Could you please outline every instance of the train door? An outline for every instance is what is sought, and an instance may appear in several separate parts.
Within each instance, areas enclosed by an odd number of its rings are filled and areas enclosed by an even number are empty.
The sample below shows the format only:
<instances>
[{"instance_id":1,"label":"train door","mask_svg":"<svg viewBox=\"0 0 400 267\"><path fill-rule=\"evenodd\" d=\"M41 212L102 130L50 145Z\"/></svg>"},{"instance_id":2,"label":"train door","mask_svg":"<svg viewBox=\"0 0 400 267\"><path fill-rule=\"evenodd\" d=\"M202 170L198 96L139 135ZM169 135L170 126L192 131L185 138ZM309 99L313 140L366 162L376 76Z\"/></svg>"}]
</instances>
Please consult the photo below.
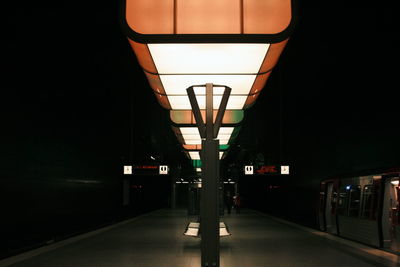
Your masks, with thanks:
<instances>
[{"instance_id":1,"label":"train door","mask_svg":"<svg viewBox=\"0 0 400 267\"><path fill-rule=\"evenodd\" d=\"M333 222L332 208L332 199L333 187L333 183L331 182L332 183L328 183L326 187L326 193L325 212L324 217L325 215L326 231L328 232L332 232Z\"/></svg>"},{"instance_id":2,"label":"train door","mask_svg":"<svg viewBox=\"0 0 400 267\"><path fill-rule=\"evenodd\" d=\"M324 213L325 213L326 194L325 190L326 186L326 182L321 182L319 195L318 210L318 215L319 227L321 231L326 231L326 226Z\"/></svg>"},{"instance_id":3,"label":"train door","mask_svg":"<svg viewBox=\"0 0 400 267\"><path fill-rule=\"evenodd\" d=\"M320 212L319 210L320 218L320 229L329 233L337 234L336 215L336 211L337 189L337 184L333 181L328 181L330 182L325 182L321 184L320 201Z\"/></svg>"},{"instance_id":4,"label":"train door","mask_svg":"<svg viewBox=\"0 0 400 267\"><path fill-rule=\"evenodd\" d=\"M384 181L384 194L382 212L382 227L383 247L400 253L400 237L399 212L400 196L399 181L399 177L387 177Z\"/></svg>"},{"instance_id":5,"label":"train door","mask_svg":"<svg viewBox=\"0 0 400 267\"><path fill-rule=\"evenodd\" d=\"M326 199L325 212L326 232L334 234L338 234L337 230L336 217L336 213L337 191L337 183L333 182L328 182L326 188Z\"/></svg>"}]
</instances>

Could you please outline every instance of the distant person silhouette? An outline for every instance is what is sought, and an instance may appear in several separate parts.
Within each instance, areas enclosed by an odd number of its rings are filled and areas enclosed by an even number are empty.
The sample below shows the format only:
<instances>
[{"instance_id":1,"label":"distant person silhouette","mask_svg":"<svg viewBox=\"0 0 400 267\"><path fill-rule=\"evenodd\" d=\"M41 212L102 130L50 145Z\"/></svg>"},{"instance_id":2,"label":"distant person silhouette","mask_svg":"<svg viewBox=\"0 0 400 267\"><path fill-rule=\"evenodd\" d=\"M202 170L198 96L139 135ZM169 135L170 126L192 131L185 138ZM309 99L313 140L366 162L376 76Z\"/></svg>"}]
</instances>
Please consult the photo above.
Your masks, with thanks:
<instances>
[{"instance_id":1,"label":"distant person silhouette","mask_svg":"<svg viewBox=\"0 0 400 267\"><path fill-rule=\"evenodd\" d=\"M237 214L240 213L241 202L241 198L239 193L237 193L233 198L234 207Z\"/></svg>"},{"instance_id":2,"label":"distant person silhouette","mask_svg":"<svg viewBox=\"0 0 400 267\"><path fill-rule=\"evenodd\" d=\"M224 201L227 208L227 213L229 214L231 213L231 209L233 204L233 199L231 194L230 191L227 191L225 195Z\"/></svg>"}]
</instances>

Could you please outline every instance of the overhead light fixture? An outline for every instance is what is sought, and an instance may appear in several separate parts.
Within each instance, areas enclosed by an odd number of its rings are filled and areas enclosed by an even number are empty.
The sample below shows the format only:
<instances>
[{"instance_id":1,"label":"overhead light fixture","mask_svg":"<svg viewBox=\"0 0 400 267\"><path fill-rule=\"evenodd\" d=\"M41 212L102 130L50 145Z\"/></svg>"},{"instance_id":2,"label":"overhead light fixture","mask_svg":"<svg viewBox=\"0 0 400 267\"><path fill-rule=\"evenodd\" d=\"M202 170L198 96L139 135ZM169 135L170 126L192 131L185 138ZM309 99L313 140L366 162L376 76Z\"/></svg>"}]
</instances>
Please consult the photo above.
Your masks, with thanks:
<instances>
[{"instance_id":1,"label":"overhead light fixture","mask_svg":"<svg viewBox=\"0 0 400 267\"><path fill-rule=\"evenodd\" d=\"M190 110L171 110L170 113L172 128L178 140L182 144L184 151L199 151L203 149L201 145L202 139L198 127L197 127L193 112ZM229 149L229 143L233 142L240 130L240 124L243 118L243 110L231 110L225 112L229 113L224 115L222 119L222 124L219 130L217 138L220 142L219 149L221 151L225 151ZM217 110L214 110L213 115L213 119L215 122L217 115ZM205 120L205 112L201 111L202 120Z\"/></svg>"},{"instance_id":2,"label":"overhead light fixture","mask_svg":"<svg viewBox=\"0 0 400 267\"><path fill-rule=\"evenodd\" d=\"M179 122L188 117L193 121L190 102L186 90L189 86L208 83L225 85L232 89L227 105L224 119L232 121L236 115L242 120L243 110L251 106L257 98L266 83L286 44L293 29L293 4L291 0L266 0L262 1L254 0L239 1L223 0L190 0L161 1L157 0L122 0L121 20L122 26L155 95L160 104L171 111L171 119ZM203 113L205 108L205 87L194 87L197 101ZM213 96L213 108L217 110L222 98L222 88L215 88ZM201 145L200 139L186 136L183 143L189 145ZM220 144L229 144L229 138L220 137Z\"/></svg>"},{"instance_id":3,"label":"overhead light fixture","mask_svg":"<svg viewBox=\"0 0 400 267\"><path fill-rule=\"evenodd\" d=\"M191 145L201 145L201 139L200 134L197 128L198 127L180 127L179 126L177 135L181 134L184 144ZM234 127L221 127L218 135L216 139L220 140L220 144L223 145L229 144L228 143L234 130Z\"/></svg>"},{"instance_id":4,"label":"overhead light fixture","mask_svg":"<svg viewBox=\"0 0 400 267\"><path fill-rule=\"evenodd\" d=\"M266 0L262 1L256 0L237 1L225 0L190 0L161 1L157 0L123 0L121 18L122 26L160 104L166 108L174 110L191 110L185 89L192 85L209 83L225 85L232 88L231 96L228 102L227 110L244 109L252 105L267 81L271 72L286 44L293 27L293 4L291 0ZM214 105L217 109L221 97L220 93L214 92ZM204 109L204 95L200 92L197 97L201 109Z\"/></svg>"},{"instance_id":5,"label":"overhead light fixture","mask_svg":"<svg viewBox=\"0 0 400 267\"><path fill-rule=\"evenodd\" d=\"M190 159L195 160L199 160L201 159L200 154L200 152L198 151L191 151L187 152L189 155ZM220 151L219 154L219 159L222 159L224 155L224 151Z\"/></svg>"},{"instance_id":6,"label":"overhead light fixture","mask_svg":"<svg viewBox=\"0 0 400 267\"><path fill-rule=\"evenodd\" d=\"M195 126L197 124L196 123L192 110L170 110L170 117L171 123L178 125L191 125ZM244 117L244 111L242 110L226 110L224 116L222 120L222 124L225 125L236 125L242 122L242 121ZM205 111L201 109L201 114L203 118L204 121L205 119ZM217 114L217 110L214 110L213 115L214 121L215 119Z\"/></svg>"}]
</instances>

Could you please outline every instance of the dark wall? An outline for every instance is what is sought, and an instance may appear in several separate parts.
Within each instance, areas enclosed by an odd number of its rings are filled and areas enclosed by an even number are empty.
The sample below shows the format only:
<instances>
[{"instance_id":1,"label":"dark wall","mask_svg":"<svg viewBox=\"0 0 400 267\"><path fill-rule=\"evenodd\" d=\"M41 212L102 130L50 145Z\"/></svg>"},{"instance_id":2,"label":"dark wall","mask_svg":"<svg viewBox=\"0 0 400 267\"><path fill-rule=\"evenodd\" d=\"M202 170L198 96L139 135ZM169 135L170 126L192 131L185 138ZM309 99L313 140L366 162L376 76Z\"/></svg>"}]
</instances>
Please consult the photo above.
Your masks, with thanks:
<instances>
[{"instance_id":1,"label":"dark wall","mask_svg":"<svg viewBox=\"0 0 400 267\"><path fill-rule=\"evenodd\" d=\"M7 98L11 104L6 112L6 120L3 120L0 161L0 192L1 228L0 257L6 257L25 250L87 231L133 216L159 208L168 207L169 177L165 177L160 181L159 177L150 176L136 178L131 185L141 185L140 189L131 188L133 202L128 206L122 206L122 167L129 158L130 151L129 102L125 101L123 95L127 93L122 90L108 95L96 95L88 97L84 94L79 94L79 100L71 96L70 101L54 103L57 99L53 92L40 90L28 97L22 94L17 99ZM119 108L105 110L103 103L118 94L115 98L122 103ZM96 100L89 105L81 102ZM44 101L41 97L42 93L48 95Z\"/></svg>"},{"instance_id":2,"label":"dark wall","mask_svg":"<svg viewBox=\"0 0 400 267\"><path fill-rule=\"evenodd\" d=\"M167 150L174 137L167 120L167 112L159 106L151 91L128 43L120 30L117 2L97 2L95 8L89 3L60 1L49 5L42 3L10 4L5 15L6 25L2 40L1 63L2 68L0 118L0 203L1 217L0 257L5 257L42 244L50 240L57 240L148 211L168 206L169 178L159 181L157 177L138 178L141 189L132 188L132 205L122 207L122 172L124 164L147 164L152 154L160 164L164 161L175 166L177 162L168 158ZM176 152L174 145L170 150L171 155Z\"/></svg>"},{"instance_id":3,"label":"dark wall","mask_svg":"<svg viewBox=\"0 0 400 267\"><path fill-rule=\"evenodd\" d=\"M71 101L54 103L57 99L52 92L43 92L49 96L44 101L40 96L43 91L39 90L28 99L23 94L19 95L19 100L7 98L12 104L7 111L8 120L3 121L3 136L1 142L0 171L0 190L1 228L0 257L5 257L41 245L52 240L56 241L152 210L169 206L168 198L170 178L153 176L135 177L131 183L131 205L122 207L122 166L129 160L130 148L129 102L124 99L125 90L115 91L111 94L88 96L81 94L78 100L71 96ZM105 110L103 105L111 96L122 103L119 108ZM81 102L96 100L89 105ZM151 140L145 139L150 147ZM138 189L132 185L141 185Z\"/></svg>"}]
</instances>

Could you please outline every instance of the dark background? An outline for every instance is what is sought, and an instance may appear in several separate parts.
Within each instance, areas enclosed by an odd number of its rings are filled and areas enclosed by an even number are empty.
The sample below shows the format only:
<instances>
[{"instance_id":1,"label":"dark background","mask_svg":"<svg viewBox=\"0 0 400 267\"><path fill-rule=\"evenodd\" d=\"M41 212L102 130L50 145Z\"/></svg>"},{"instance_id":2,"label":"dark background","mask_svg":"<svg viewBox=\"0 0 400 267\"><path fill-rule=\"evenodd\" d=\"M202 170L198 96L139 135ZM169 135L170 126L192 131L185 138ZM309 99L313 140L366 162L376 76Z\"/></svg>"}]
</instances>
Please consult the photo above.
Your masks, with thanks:
<instances>
[{"instance_id":1,"label":"dark background","mask_svg":"<svg viewBox=\"0 0 400 267\"><path fill-rule=\"evenodd\" d=\"M146 164L169 164L175 174L179 168L182 176L191 175L190 163L185 157L169 125L168 112L160 107L151 91L131 49L120 28L118 17L118 1L59 1L51 3L18 3L5 9L1 56L2 73L1 86L0 186L1 232L0 257L5 257L52 240L57 240L152 210L168 206L171 176L140 176L131 181L133 201L129 206L122 206L122 166L129 163ZM246 112L241 131L226 159L222 163L225 177L232 177L239 181L239 187L248 207L256 208L315 228L316 218L315 213L319 182L329 177L372 169L400 166L399 110L397 89L398 53L394 23L396 9L389 4L365 3L361 5L333 3L322 4L317 1L301 1L299 5L297 26L265 88L254 106ZM243 164L290 165L291 176L242 176Z\"/></svg>"}]
</instances>

